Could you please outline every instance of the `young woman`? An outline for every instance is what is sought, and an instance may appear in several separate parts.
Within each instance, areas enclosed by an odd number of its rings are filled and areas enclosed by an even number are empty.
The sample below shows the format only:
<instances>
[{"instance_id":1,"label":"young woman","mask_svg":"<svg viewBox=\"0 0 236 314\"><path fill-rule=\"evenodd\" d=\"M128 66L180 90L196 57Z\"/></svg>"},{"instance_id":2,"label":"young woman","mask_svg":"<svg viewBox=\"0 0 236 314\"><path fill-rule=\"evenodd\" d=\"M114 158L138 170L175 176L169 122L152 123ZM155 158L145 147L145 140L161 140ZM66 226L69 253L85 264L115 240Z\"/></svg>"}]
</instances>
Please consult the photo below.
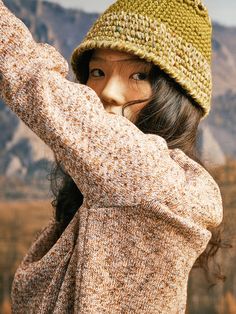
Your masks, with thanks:
<instances>
[{"instance_id":1,"label":"young woman","mask_svg":"<svg viewBox=\"0 0 236 314\"><path fill-rule=\"evenodd\" d=\"M13 313L184 313L186 307L187 285L189 273L195 262L203 253L212 235L210 230L218 226L222 220L222 203L219 188L211 176L195 159L195 144L197 127L201 119L207 115L210 109L211 87L211 26L207 11L200 1L195 0L143 1L119 0L100 17L81 44L73 53L72 65L79 83L73 83L66 80L67 62L49 45L35 43L26 27L8 11L0 0L0 95L15 113L54 151L59 170L64 171L64 181L54 201L56 215L35 241L16 272L12 288L12 303Z\"/></svg>"}]
</instances>

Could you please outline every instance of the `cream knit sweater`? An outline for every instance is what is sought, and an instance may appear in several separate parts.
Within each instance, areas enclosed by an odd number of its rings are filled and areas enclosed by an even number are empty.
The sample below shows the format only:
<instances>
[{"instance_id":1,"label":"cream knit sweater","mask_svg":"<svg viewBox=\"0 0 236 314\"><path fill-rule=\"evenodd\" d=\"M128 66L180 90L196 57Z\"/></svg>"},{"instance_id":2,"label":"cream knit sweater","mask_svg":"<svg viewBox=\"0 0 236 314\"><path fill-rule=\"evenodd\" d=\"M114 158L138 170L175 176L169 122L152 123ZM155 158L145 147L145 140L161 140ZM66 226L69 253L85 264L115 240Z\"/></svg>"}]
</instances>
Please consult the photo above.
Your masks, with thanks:
<instances>
[{"instance_id":1,"label":"cream knit sweater","mask_svg":"<svg viewBox=\"0 0 236 314\"><path fill-rule=\"evenodd\" d=\"M46 314L79 313L86 314L121 313L156 314L185 313L188 275L197 257L204 251L211 236L208 229L216 226L222 221L222 203L219 188L208 172L178 149L169 150L164 139L158 136L144 134L133 124L125 118L107 113L94 91L85 86L69 82L66 78L68 67L67 63L57 51L48 45L36 43L23 23L10 13L0 0L0 95L12 110L50 147L72 177L84 196L84 202L60 238L56 238L56 223L53 218L33 244L16 272L12 288L12 301L13 313L26 314L34 313Z\"/></svg>"}]
</instances>

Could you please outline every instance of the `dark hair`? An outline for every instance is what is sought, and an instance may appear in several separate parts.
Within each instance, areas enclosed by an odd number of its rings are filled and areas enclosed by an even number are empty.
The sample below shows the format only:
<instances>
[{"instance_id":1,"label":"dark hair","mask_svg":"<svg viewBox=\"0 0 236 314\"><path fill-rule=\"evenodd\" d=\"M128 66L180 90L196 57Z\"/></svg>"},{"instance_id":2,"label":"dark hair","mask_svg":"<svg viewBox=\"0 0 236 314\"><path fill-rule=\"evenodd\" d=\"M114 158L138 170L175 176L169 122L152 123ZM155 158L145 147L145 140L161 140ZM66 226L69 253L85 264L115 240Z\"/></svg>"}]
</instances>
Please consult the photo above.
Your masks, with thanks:
<instances>
[{"instance_id":1,"label":"dark hair","mask_svg":"<svg viewBox=\"0 0 236 314\"><path fill-rule=\"evenodd\" d=\"M204 113L202 108L191 98L187 94L176 82L163 72L157 66L153 65L150 74L150 79L153 91L153 95L144 108L140 111L136 120L135 124L142 132L152 134L157 134L165 139L170 149L176 148L180 149L197 162L204 166L197 156L196 149L196 142L198 125ZM71 177L65 171L61 165L56 161L54 168L51 173L51 188L55 198L51 203L55 209L55 217L59 226L58 233L61 234L69 223L83 202L83 196ZM221 232L220 227L211 230L212 237L205 251L199 257L193 267L200 267L204 270L209 282L210 281L209 272L209 258L214 256L219 248L225 247L221 240ZM77 79L82 84L86 84L88 77L88 65L93 52L92 50L83 54L77 61ZM145 100L139 100L126 104L123 108L123 114L126 107L139 102L143 102ZM218 279L225 280L220 270L214 275Z\"/></svg>"}]
</instances>

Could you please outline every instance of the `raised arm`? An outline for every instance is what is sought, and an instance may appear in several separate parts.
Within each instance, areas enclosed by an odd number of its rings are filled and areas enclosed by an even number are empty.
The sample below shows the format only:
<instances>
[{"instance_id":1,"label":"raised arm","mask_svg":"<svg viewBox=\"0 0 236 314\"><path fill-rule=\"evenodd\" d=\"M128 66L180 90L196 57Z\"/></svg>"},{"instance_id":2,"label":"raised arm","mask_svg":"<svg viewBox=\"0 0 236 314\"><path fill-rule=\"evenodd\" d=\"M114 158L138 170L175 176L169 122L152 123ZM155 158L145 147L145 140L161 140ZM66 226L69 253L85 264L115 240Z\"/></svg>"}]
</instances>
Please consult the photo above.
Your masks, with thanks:
<instances>
[{"instance_id":1,"label":"raised arm","mask_svg":"<svg viewBox=\"0 0 236 314\"><path fill-rule=\"evenodd\" d=\"M9 12L5 7L1 4L1 44L0 69L2 77L1 84L1 95L5 101L18 116L40 137L51 147L57 157L63 164L85 195L89 185L91 194L95 203L101 199L106 202L106 197L108 203L112 200L113 205L120 205L124 203L133 204L140 202L143 193L147 193L149 188L153 183L152 177L163 178L169 170L178 172L181 178L183 172L170 157L164 140L156 136L149 136L144 134L125 118L106 113L99 99L94 91L83 85L72 83L65 79L67 72L67 63L55 49L46 44L35 43L25 25Z\"/></svg>"},{"instance_id":2,"label":"raised arm","mask_svg":"<svg viewBox=\"0 0 236 314\"><path fill-rule=\"evenodd\" d=\"M203 168L178 150L170 151L164 139L156 135L148 135L143 133L133 124L124 117L107 113L95 92L86 86L69 82L66 78L68 65L61 55L52 47L46 44L39 44L35 42L25 25L12 14L1 2L0 7L0 34L1 38L0 51L0 94L13 111L53 150L57 158L73 178L85 197L88 205L99 206L109 206L136 205L142 202L155 201L174 209L181 202L191 202L196 205L199 193L204 203L204 198L209 199L208 194L212 193L210 205L213 209L209 214L209 222L216 214L220 220L221 208L215 208L220 202L220 194L216 184ZM194 213L182 213L181 214L194 216ZM205 181L206 188L202 187Z\"/></svg>"}]
</instances>

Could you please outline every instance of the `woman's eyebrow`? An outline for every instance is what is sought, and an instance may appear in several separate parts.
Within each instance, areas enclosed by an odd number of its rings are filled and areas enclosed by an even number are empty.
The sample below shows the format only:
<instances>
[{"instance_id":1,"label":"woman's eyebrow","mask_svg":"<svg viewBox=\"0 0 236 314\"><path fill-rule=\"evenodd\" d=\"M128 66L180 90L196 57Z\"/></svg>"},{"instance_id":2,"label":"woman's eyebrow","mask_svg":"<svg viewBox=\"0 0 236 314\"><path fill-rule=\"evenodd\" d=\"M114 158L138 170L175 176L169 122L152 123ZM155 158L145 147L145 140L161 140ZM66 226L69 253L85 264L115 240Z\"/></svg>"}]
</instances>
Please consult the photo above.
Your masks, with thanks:
<instances>
[{"instance_id":1,"label":"woman's eyebrow","mask_svg":"<svg viewBox=\"0 0 236 314\"><path fill-rule=\"evenodd\" d=\"M92 56L91 61L95 61L110 62L126 62L138 64L142 64L147 65L148 63L144 60L141 59L137 57L138 58L129 58L125 59L113 60L108 60L101 57L93 57Z\"/></svg>"}]
</instances>

